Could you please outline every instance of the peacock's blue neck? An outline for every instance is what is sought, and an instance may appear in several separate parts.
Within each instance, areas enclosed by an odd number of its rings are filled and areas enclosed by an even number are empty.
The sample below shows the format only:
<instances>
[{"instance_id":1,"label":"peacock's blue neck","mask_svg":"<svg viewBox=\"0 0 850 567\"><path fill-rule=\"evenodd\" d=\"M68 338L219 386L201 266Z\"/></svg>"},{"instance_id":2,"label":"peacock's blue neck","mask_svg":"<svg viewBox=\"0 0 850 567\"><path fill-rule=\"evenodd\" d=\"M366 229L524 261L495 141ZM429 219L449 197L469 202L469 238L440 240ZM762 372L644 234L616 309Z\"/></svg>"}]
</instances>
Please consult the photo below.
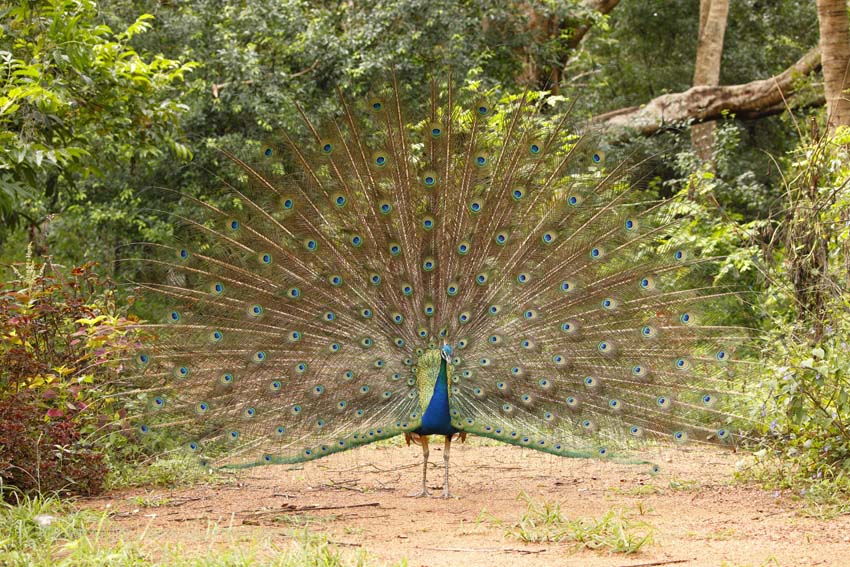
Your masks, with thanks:
<instances>
[{"instance_id":1,"label":"peacock's blue neck","mask_svg":"<svg viewBox=\"0 0 850 567\"><path fill-rule=\"evenodd\" d=\"M434 389L433 395L423 415L421 426L413 432L424 435L440 434L445 435L452 435L458 431L451 425L448 384L446 362L443 358L441 362L439 374Z\"/></svg>"}]
</instances>

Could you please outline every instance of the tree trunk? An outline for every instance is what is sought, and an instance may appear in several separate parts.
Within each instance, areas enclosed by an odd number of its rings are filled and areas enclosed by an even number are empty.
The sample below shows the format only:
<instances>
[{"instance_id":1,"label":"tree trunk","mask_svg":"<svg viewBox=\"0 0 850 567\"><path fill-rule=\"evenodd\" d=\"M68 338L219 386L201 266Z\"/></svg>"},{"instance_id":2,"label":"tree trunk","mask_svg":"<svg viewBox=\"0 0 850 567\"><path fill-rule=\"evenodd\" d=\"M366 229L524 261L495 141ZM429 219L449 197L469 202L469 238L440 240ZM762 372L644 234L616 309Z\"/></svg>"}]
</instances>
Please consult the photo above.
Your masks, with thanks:
<instances>
[{"instance_id":1,"label":"tree trunk","mask_svg":"<svg viewBox=\"0 0 850 567\"><path fill-rule=\"evenodd\" d=\"M817 0L817 4L826 102L827 102L828 127L830 131L840 125L850 126L850 95L847 91L850 87L850 21L848 17L847 0Z\"/></svg>"},{"instance_id":2,"label":"tree trunk","mask_svg":"<svg viewBox=\"0 0 850 567\"><path fill-rule=\"evenodd\" d=\"M715 86L719 84L720 71L726 25L729 6L729 0L700 0L700 19L699 38L697 50L693 83L694 86ZM701 161L711 167L714 142L715 123L711 121L693 125L691 132L691 140L695 152Z\"/></svg>"}]
</instances>

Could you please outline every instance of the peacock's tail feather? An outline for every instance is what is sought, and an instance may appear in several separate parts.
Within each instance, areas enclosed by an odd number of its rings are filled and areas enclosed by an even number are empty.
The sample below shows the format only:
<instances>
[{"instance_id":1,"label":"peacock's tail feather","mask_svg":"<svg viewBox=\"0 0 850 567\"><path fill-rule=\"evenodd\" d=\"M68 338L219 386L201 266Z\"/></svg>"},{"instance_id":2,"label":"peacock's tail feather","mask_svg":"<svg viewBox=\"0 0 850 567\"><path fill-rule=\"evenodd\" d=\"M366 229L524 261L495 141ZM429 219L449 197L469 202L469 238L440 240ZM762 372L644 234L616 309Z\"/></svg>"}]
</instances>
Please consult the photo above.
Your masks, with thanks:
<instances>
[{"instance_id":1,"label":"peacock's tail feather","mask_svg":"<svg viewBox=\"0 0 850 567\"><path fill-rule=\"evenodd\" d=\"M429 389L417 381L419 358L446 342L455 348L451 366L451 421L457 429L561 455L607 455L626 440L657 438L674 441L729 442L735 417L722 407L723 399L735 395L729 372L732 350L746 332L714 320L709 304L736 301L736 293L712 287L688 288L682 275L713 262L669 245L670 229L678 224L658 203L641 203L633 170L624 164L608 166L589 136L576 135L565 124L543 127L534 95L504 101L497 111L484 100L461 109L451 89L434 89L425 117L406 116L396 89L370 99L363 110L342 98L340 119L321 128L302 113L310 138L300 142L283 135L281 148L270 145L251 159L225 152L240 173L220 181L233 197L225 208L197 200L197 216L175 219L194 244L168 249L150 264L167 277L144 285L171 303L162 320L147 326L160 336L156 346L136 357L144 373L138 385L148 404L140 431L168 430L187 436L189 446L214 464L234 466L304 461L417 429Z\"/></svg>"}]
</instances>

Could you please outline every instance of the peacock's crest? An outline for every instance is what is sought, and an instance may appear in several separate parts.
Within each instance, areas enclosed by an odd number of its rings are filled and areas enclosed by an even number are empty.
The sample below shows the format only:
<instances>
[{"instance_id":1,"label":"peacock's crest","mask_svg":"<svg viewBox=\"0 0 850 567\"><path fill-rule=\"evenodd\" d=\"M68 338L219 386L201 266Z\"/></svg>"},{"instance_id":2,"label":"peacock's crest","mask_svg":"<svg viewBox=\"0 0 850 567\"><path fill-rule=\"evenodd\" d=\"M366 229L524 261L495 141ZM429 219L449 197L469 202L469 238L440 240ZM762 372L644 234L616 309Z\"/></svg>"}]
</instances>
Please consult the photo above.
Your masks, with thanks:
<instances>
[{"instance_id":1,"label":"peacock's crest","mask_svg":"<svg viewBox=\"0 0 850 567\"><path fill-rule=\"evenodd\" d=\"M737 301L736 293L688 283L687 274L710 266L711 260L675 247L668 236L677 221L658 203L644 202L632 167L609 164L590 136L577 135L564 120L546 127L532 95L504 101L498 111L482 100L462 109L452 89L435 89L423 116L408 116L394 91L369 99L363 109L341 99L341 118L321 128L302 115L310 138L298 142L286 135L251 158L225 152L239 172L223 181L233 197L228 207L197 201L198 216L176 219L192 237L151 262L169 276L145 285L171 303L162 320L151 325L162 336L156 346L136 357L149 410L140 431L181 431L189 448L215 464L234 466L304 461L417 429L444 361L447 365L451 424L458 430L560 455L604 456L631 440L726 442L733 438L733 414L721 404L733 392L728 364L742 331L721 325L706 304Z\"/></svg>"}]
</instances>

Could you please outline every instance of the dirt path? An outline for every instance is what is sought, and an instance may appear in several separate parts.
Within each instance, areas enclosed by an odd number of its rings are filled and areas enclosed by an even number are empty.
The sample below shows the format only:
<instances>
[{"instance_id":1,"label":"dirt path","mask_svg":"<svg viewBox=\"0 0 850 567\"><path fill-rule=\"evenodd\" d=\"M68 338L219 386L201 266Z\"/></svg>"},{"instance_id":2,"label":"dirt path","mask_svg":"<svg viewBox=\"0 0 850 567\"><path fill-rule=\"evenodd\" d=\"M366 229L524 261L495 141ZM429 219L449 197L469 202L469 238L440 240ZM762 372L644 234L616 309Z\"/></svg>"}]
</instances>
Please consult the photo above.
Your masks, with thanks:
<instances>
[{"instance_id":1,"label":"dirt path","mask_svg":"<svg viewBox=\"0 0 850 567\"><path fill-rule=\"evenodd\" d=\"M486 447L459 446L452 453L452 500L407 498L420 479L419 448L366 448L329 457L294 470L283 467L254 468L241 475L237 484L175 490L127 491L89 502L92 507L117 510L114 524L125 541L140 541L154 552L164 544L177 544L188 552L204 553L219 546L245 545L270 538L285 543L294 526L305 525L309 530L325 534L343 549L365 548L375 562L395 564L406 558L411 567L470 566L519 567L529 565L603 566L666 565L697 566L780 566L850 565L850 516L826 521L799 516L802 505L791 496L734 484L733 473L738 456L725 452L680 449L650 452L646 458L663 466L660 475L649 476L648 467L596 461L561 459L508 446ZM565 543L528 544L506 537L505 530L525 513L525 503L516 498L522 491L535 499L559 503L564 517L598 516L618 507L655 527L655 543L630 556L580 549ZM435 466L428 472L434 488L441 483L441 470ZM442 466L442 452L432 447L431 461Z\"/></svg>"}]
</instances>

